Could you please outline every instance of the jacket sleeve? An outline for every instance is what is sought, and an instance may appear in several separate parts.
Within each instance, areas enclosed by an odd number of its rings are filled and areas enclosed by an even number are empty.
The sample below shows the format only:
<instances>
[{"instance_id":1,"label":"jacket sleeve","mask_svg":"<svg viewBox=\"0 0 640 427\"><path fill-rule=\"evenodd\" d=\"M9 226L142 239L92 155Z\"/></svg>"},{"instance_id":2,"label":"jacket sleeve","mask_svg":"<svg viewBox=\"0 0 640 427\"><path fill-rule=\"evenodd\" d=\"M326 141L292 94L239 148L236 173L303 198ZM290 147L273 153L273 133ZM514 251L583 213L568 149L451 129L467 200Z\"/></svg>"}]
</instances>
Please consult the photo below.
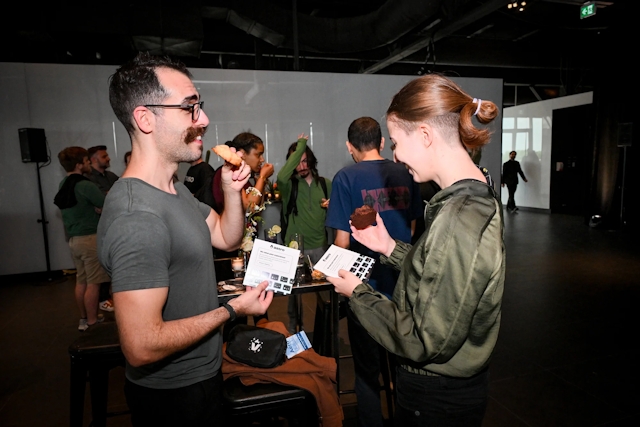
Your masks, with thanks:
<instances>
[{"instance_id":1,"label":"jacket sleeve","mask_svg":"<svg viewBox=\"0 0 640 427\"><path fill-rule=\"evenodd\" d=\"M301 137L297 142L296 150L291 154L277 175L277 182L279 190L281 194L283 205L283 210L286 208L291 190L290 180L306 149L307 140Z\"/></svg>"},{"instance_id":2,"label":"jacket sleeve","mask_svg":"<svg viewBox=\"0 0 640 427\"><path fill-rule=\"evenodd\" d=\"M521 177L525 180L526 180L526 178L522 170L520 163L518 163L518 172Z\"/></svg>"},{"instance_id":3,"label":"jacket sleeve","mask_svg":"<svg viewBox=\"0 0 640 427\"><path fill-rule=\"evenodd\" d=\"M380 257L380 262L391 266L399 270L401 269L403 260L407 256L409 252L412 248L412 245L397 239L395 239L396 245L392 253L387 257L381 254Z\"/></svg>"},{"instance_id":4,"label":"jacket sleeve","mask_svg":"<svg viewBox=\"0 0 640 427\"><path fill-rule=\"evenodd\" d=\"M104 204L105 196L96 184L91 181L84 181L76 185L76 191L86 198L92 205L98 208L102 208Z\"/></svg>"},{"instance_id":5,"label":"jacket sleeve","mask_svg":"<svg viewBox=\"0 0 640 427\"><path fill-rule=\"evenodd\" d=\"M399 282L391 301L365 284L358 285L350 299L350 306L370 335L385 348L396 355L422 364L447 362L460 348L469 337L475 312L496 268L502 258L501 232L495 206L484 202L464 201L445 207L434 220L424 245L419 242L413 256L404 260ZM402 255L406 255L407 246L398 244L387 261L393 265L399 263Z\"/></svg>"}]
</instances>

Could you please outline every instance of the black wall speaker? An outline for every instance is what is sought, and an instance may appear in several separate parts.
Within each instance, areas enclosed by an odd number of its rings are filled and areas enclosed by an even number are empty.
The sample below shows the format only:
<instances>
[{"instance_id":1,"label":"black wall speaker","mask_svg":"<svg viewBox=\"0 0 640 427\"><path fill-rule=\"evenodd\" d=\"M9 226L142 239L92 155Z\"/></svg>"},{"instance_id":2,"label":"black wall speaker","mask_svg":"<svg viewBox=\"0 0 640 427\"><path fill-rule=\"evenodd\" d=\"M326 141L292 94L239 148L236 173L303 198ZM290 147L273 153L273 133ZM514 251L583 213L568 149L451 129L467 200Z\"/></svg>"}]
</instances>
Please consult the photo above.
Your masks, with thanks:
<instances>
[{"instance_id":1,"label":"black wall speaker","mask_svg":"<svg viewBox=\"0 0 640 427\"><path fill-rule=\"evenodd\" d=\"M23 163L32 162L36 162L43 163L49 161L44 129L32 128L21 128L19 131L19 136L22 160Z\"/></svg>"}]
</instances>

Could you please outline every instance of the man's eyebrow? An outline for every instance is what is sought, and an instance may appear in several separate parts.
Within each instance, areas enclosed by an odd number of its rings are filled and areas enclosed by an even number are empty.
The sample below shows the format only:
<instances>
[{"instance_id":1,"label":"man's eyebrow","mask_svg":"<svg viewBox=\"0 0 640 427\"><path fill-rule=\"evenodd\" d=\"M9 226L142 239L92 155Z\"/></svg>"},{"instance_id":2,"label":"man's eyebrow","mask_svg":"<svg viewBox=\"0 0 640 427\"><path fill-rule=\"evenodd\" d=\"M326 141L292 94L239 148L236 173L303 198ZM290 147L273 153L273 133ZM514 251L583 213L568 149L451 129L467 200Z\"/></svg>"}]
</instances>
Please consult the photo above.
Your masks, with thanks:
<instances>
[{"instance_id":1,"label":"man's eyebrow","mask_svg":"<svg viewBox=\"0 0 640 427\"><path fill-rule=\"evenodd\" d=\"M194 94L193 95L186 97L183 99L182 103L185 104L189 103L191 101L198 101L199 98L198 95Z\"/></svg>"}]
</instances>

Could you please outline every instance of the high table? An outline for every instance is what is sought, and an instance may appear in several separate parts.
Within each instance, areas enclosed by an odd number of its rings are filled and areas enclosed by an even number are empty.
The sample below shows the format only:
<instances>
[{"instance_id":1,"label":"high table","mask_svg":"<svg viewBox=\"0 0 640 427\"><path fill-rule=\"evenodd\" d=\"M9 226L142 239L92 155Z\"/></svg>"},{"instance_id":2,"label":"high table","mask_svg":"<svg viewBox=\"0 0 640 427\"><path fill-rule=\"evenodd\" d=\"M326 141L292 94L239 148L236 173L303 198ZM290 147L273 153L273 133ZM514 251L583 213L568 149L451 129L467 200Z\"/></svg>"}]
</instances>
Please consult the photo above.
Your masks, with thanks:
<instances>
[{"instance_id":1,"label":"high table","mask_svg":"<svg viewBox=\"0 0 640 427\"><path fill-rule=\"evenodd\" d=\"M339 296L334 290L334 285L325 280L315 281L304 283L293 287L291 295L298 295L311 292L329 291L330 297L330 327L329 327L331 339L330 340L330 349L329 354L321 354L324 356L333 357L336 361L336 381L339 385L339 339L338 335L339 327ZM218 294L218 299L220 304L228 301L241 295L244 291L238 291L234 292L224 292ZM285 295L279 293L274 293L276 297Z\"/></svg>"}]
</instances>

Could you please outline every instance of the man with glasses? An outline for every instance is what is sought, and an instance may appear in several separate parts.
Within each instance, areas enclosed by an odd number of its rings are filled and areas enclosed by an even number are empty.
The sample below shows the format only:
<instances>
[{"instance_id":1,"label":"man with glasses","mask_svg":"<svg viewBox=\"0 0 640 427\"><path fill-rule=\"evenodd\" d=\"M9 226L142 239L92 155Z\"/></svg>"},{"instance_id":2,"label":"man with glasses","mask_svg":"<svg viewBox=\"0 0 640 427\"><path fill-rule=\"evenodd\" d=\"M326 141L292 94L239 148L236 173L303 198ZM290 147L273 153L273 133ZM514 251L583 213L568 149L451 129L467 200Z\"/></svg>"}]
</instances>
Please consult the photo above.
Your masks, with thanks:
<instances>
[{"instance_id":1,"label":"man with glasses","mask_svg":"<svg viewBox=\"0 0 640 427\"><path fill-rule=\"evenodd\" d=\"M243 233L244 218L240 191L249 177L249 168L243 163L234 169L230 164L223 165L222 180L225 189L225 211L220 215L196 199L183 184L172 180L180 162L192 162L202 156L202 139L210 120L202 110L203 104L186 67L178 62L141 53L135 59L119 68L110 80L109 95L113 111L128 131L132 144L132 156L127 169L111 189L98 228L98 245L100 260L111 276L121 346L127 361L125 391L133 426L216 425L222 417L221 404L222 325L238 316L264 314L272 300L272 292L266 292L266 281L219 308L211 245L228 251L239 246Z\"/></svg>"}]
</instances>

